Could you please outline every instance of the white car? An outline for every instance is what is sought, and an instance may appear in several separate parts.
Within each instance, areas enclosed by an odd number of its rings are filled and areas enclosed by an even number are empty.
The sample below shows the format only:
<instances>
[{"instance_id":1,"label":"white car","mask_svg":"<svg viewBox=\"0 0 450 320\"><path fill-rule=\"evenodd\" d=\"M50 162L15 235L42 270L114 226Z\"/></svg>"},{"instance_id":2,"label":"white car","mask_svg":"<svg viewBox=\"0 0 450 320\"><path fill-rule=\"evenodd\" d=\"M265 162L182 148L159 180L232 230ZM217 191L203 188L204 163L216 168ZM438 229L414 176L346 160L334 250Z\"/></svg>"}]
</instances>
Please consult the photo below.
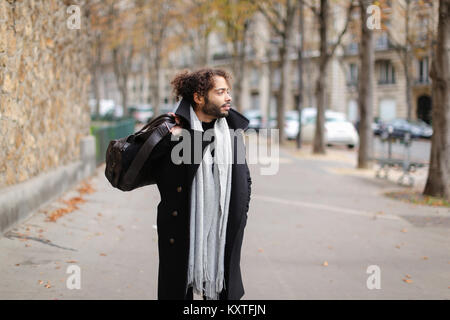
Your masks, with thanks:
<instances>
[{"instance_id":1,"label":"white car","mask_svg":"<svg viewBox=\"0 0 450 320\"><path fill-rule=\"evenodd\" d=\"M286 138L290 140L296 140L299 128L299 122L298 124L299 115L297 110L290 110L285 112L284 125L284 133ZM312 116L315 116L315 108L302 108L302 122L303 126ZM276 115L272 115L270 123L270 128L277 128L277 122Z\"/></svg>"},{"instance_id":2,"label":"white car","mask_svg":"<svg viewBox=\"0 0 450 320\"><path fill-rule=\"evenodd\" d=\"M353 148L359 144L359 136L353 124L346 120L345 114L328 110L325 113L325 143L328 145L345 145L349 148ZM302 141L309 142L313 141L315 133L315 127L316 117L315 115L308 118L302 128Z\"/></svg>"}]
</instances>

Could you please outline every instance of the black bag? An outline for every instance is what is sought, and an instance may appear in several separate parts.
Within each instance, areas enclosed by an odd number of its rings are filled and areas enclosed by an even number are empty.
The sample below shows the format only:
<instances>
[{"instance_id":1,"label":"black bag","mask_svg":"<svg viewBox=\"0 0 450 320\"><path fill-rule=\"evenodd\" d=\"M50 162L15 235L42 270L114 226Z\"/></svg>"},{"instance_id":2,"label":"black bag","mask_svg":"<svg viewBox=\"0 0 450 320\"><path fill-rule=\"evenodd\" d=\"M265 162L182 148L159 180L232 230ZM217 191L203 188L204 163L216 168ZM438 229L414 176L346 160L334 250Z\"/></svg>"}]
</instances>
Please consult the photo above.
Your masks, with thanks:
<instances>
[{"instance_id":1,"label":"black bag","mask_svg":"<svg viewBox=\"0 0 450 320\"><path fill-rule=\"evenodd\" d=\"M174 117L168 114L163 114L152 120L136 133L120 139L110 141L106 153L106 164L105 175L113 187L117 188L123 191L129 191L144 186L156 183L150 173L140 174L139 173L150 155L153 149L161 140L165 136L169 133L171 128L176 124Z\"/></svg>"}]
</instances>

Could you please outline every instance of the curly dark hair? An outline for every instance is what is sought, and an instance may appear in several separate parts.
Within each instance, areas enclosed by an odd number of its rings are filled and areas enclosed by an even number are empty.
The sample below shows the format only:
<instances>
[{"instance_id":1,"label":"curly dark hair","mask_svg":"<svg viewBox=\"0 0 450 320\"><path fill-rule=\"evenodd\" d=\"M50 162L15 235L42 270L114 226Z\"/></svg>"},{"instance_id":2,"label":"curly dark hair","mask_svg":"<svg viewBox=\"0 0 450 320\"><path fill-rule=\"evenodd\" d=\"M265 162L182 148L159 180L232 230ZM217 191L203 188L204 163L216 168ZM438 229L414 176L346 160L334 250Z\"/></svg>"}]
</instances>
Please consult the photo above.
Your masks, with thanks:
<instances>
[{"instance_id":1,"label":"curly dark hair","mask_svg":"<svg viewBox=\"0 0 450 320\"><path fill-rule=\"evenodd\" d=\"M195 92L201 96L207 98L208 91L214 87L214 76L218 76L223 77L231 89L231 75L227 71L220 69L204 68L196 71L190 72L186 70L176 75L172 81L170 82L173 87L173 91L177 101L181 98L188 100L191 104L195 104L193 96Z\"/></svg>"}]
</instances>

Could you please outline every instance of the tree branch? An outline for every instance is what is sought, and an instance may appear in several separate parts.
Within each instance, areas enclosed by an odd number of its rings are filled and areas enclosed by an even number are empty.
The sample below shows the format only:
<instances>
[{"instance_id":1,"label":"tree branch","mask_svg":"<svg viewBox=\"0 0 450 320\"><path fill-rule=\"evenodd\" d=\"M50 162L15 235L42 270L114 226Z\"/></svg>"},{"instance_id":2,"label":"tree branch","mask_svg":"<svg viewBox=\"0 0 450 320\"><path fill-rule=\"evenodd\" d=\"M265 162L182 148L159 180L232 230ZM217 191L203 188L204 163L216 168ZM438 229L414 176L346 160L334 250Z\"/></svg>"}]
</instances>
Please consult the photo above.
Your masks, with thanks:
<instances>
[{"instance_id":1,"label":"tree branch","mask_svg":"<svg viewBox=\"0 0 450 320\"><path fill-rule=\"evenodd\" d=\"M276 34L282 37L283 36L283 32L282 32L277 24L272 17L268 14L267 10L263 7L262 7L260 3L257 3L256 5L259 12L261 12L265 17L273 29Z\"/></svg>"},{"instance_id":2,"label":"tree branch","mask_svg":"<svg viewBox=\"0 0 450 320\"><path fill-rule=\"evenodd\" d=\"M309 3L305 0L300 0L303 4L313 12L313 14L317 16L318 18L319 14L318 9L314 6Z\"/></svg>"},{"instance_id":3,"label":"tree branch","mask_svg":"<svg viewBox=\"0 0 450 320\"><path fill-rule=\"evenodd\" d=\"M347 10L346 23L343 30L341 32L338 37L338 39L336 43L331 47L331 51L327 54L327 59L331 57L334 53L336 49L340 44L344 35L346 32L348 28L351 18L351 14L353 10L355 7L355 3L352 1L350 5Z\"/></svg>"}]
</instances>

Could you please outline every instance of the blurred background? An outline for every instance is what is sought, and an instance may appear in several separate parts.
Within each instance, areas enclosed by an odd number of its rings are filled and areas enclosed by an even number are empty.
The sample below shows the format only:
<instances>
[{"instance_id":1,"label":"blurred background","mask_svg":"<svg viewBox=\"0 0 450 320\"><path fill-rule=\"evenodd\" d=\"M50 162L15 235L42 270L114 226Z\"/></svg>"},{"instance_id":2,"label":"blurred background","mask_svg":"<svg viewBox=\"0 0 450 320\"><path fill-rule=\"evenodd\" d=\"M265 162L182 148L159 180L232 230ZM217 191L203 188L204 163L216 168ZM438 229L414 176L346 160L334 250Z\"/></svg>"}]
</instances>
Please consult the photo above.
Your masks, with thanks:
<instances>
[{"instance_id":1,"label":"blurred background","mask_svg":"<svg viewBox=\"0 0 450 320\"><path fill-rule=\"evenodd\" d=\"M4 164L0 169L0 185L9 185L25 180L41 171L73 160L78 155L80 138L90 132L94 134L109 121L122 119L118 134L123 137L158 114L174 110L177 106L170 83L175 74L185 69L193 70L205 66L225 68L233 75L233 106L249 118L251 128L280 128L280 140L293 139L309 142L316 140L314 152L324 154L326 141L323 131L343 131L345 137L340 143L352 148L360 142L355 130L346 124L328 124L337 119L348 121L358 130L361 75L370 71L361 69L360 57L362 46L361 10L359 1L319 1L173 0L53 1L1 2L2 24L1 52L2 68L1 123ZM433 46L436 42L438 1L384 1L373 1L378 10L368 11L374 18L370 49L373 53L370 84L363 80L372 91L368 109L370 124L374 134L379 134L382 127L393 121L393 126L414 131L414 135L421 138L431 138L431 81L429 74ZM97 143L99 164L102 160L105 146L112 134ZM315 109L322 115L326 109L339 113L320 118L316 129ZM299 138L299 111L305 109L302 119L305 134ZM33 148L41 150L44 145L48 146L46 153L34 152ZM360 143L365 146L370 141L365 138ZM364 1L366 8L372 1ZM29 130L23 131L25 123Z\"/></svg>"}]
</instances>

